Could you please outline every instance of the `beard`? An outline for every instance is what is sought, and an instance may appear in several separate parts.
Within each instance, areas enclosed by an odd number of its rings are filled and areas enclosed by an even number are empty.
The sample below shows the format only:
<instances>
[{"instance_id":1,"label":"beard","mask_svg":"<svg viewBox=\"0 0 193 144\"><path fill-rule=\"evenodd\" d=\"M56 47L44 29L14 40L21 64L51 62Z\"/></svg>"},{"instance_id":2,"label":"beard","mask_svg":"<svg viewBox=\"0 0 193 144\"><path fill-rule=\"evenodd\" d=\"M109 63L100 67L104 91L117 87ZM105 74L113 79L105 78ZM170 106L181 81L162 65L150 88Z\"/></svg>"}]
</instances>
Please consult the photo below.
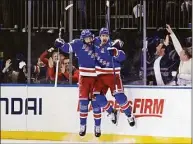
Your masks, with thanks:
<instances>
[{"instance_id":1,"label":"beard","mask_svg":"<svg viewBox=\"0 0 193 144\"><path fill-rule=\"evenodd\" d=\"M92 42L87 42L89 43L85 43L90 46L91 44L92 46Z\"/></svg>"},{"instance_id":2,"label":"beard","mask_svg":"<svg viewBox=\"0 0 193 144\"><path fill-rule=\"evenodd\" d=\"M102 42L103 43L107 43L107 39L103 39Z\"/></svg>"},{"instance_id":3,"label":"beard","mask_svg":"<svg viewBox=\"0 0 193 144\"><path fill-rule=\"evenodd\" d=\"M102 39L101 41L101 45L102 45L106 44L108 40L106 39Z\"/></svg>"}]
</instances>

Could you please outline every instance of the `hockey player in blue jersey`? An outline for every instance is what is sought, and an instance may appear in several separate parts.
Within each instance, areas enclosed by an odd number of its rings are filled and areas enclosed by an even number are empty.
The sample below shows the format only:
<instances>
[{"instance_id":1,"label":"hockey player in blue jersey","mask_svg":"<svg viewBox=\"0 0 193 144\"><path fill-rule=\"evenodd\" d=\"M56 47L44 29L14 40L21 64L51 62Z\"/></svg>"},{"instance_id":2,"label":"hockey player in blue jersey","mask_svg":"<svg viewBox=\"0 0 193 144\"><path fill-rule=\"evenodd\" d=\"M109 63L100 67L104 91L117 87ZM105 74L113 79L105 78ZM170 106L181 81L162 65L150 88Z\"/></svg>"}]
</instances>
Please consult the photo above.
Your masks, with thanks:
<instances>
[{"instance_id":1,"label":"hockey player in blue jersey","mask_svg":"<svg viewBox=\"0 0 193 144\"><path fill-rule=\"evenodd\" d=\"M99 35L99 37L95 38L94 45L95 43L95 52L97 63L95 64L97 64L95 68L97 75L97 81L95 84L94 90L94 94L96 98L97 103L103 108L111 115L113 111L113 109L109 102L107 100L105 96L101 93L104 86L110 88L112 94L115 98L116 102L119 104L121 109L125 114L130 125L130 126L134 126L135 124L135 119L133 115L132 116L131 108L128 101L127 97L124 93L124 91L120 74L121 67L120 62L124 61L126 56L125 57L125 53L121 50L119 50L114 46L118 45L121 46L122 42L119 40L117 40L112 44L109 38L109 32L107 28L101 28ZM113 71L113 67L115 68ZM113 57L113 62L112 60ZM114 73L115 70L115 75Z\"/></svg>"},{"instance_id":2,"label":"hockey player in blue jersey","mask_svg":"<svg viewBox=\"0 0 193 144\"><path fill-rule=\"evenodd\" d=\"M79 95L80 115L80 130L79 135L83 137L86 133L86 128L88 112L89 99L92 99L91 104L93 108L93 112L95 123L94 132L96 137L100 137L101 133L101 127L100 129L101 121L101 109L96 102L96 100L92 98L94 85L96 81L95 62L95 57L93 43L94 36L93 35L89 30L85 29L81 33L80 39L75 39L69 43L65 43L62 39L56 39L55 44L56 47L61 49L62 51L66 53L73 52L75 53L78 59L79 69L80 74L79 83Z\"/></svg>"}]
</instances>

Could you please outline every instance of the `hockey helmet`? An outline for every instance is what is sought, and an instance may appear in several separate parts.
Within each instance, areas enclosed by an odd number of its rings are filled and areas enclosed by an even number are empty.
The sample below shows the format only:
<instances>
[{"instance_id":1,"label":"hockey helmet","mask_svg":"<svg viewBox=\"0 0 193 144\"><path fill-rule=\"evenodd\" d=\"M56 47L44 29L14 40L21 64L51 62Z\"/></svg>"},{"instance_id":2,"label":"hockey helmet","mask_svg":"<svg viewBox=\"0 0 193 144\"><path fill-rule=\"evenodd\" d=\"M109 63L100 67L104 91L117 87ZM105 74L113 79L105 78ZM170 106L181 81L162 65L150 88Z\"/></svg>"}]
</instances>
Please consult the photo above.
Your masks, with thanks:
<instances>
[{"instance_id":1,"label":"hockey helmet","mask_svg":"<svg viewBox=\"0 0 193 144\"><path fill-rule=\"evenodd\" d=\"M103 34L109 35L109 30L106 28L101 28L99 34L101 36Z\"/></svg>"},{"instance_id":2,"label":"hockey helmet","mask_svg":"<svg viewBox=\"0 0 193 144\"><path fill-rule=\"evenodd\" d=\"M88 37L92 37L93 39L94 36L90 31L89 29L85 29L83 30L82 30L81 34L80 39L83 40Z\"/></svg>"}]
</instances>

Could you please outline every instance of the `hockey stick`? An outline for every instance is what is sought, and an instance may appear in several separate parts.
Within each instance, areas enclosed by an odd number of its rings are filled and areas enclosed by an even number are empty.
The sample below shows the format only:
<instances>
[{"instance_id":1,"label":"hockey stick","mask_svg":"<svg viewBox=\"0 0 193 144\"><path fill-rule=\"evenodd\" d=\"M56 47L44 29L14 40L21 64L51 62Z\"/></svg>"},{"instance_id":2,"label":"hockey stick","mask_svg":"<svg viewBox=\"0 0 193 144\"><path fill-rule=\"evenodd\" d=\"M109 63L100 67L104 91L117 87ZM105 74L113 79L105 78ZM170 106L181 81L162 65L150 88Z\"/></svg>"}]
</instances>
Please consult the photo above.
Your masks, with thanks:
<instances>
[{"instance_id":1,"label":"hockey stick","mask_svg":"<svg viewBox=\"0 0 193 144\"><path fill-rule=\"evenodd\" d=\"M106 18L106 26L109 30L110 32L110 0L106 0L107 13L105 14L107 15ZM112 55L112 60L113 74L114 79L115 93L118 92L118 88L117 84L116 75L114 62L114 58ZM116 126L118 126L119 117L120 113L120 109L118 109L117 112L117 119ZM112 47L112 43L110 40L110 47Z\"/></svg>"},{"instance_id":2,"label":"hockey stick","mask_svg":"<svg viewBox=\"0 0 193 144\"><path fill-rule=\"evenodd\" d=\"M106 5L107 9L106 16L107 14L106 18L106 22L107 22L106 26L109 30L110 32L110 1L108 0L106 0ZM118 88L116 80L116 75L114 63L114 59L112 56L112 60L113 72L114 78L115 92L118 92ZM112 43L110 41L110 47L112 47Z\"/></svg>"},{"instance_id":3,"label":"hockey stick","mask_svg":"<svg viewBox=\"0 0 193 144\"><path fill-rule=\"evenodd\" d=\"M69 4L66 8L65 6L65 10L62 14L61 12L60 18L59 27L59 39L61 39L62 35L62 17L68 9L72 7L73 5L74 4ZM55 83L54 87L57 87L58 80L58 76L59 64L59 47L58 49L58 54L56 66L56 72L55 79Z\"/></svg>"}]
</instances>

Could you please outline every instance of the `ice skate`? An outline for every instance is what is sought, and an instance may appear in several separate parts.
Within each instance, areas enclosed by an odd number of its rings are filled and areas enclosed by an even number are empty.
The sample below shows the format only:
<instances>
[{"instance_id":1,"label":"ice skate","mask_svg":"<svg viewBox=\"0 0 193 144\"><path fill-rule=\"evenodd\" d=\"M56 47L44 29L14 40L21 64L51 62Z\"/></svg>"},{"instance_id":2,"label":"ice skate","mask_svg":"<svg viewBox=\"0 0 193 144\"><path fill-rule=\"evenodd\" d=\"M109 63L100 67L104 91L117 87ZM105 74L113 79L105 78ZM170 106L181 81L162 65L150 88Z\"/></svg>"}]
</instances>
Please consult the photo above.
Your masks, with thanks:
<instances>
[{"instance_id":1,"label":"ice skate","mask_svg":"<svg viewBox=\"0 0 193 144\"><path fill-rule=\"evenodd\" d=\"M85 136L86 132L86 125L82 125L81 124L80 129L79 135L81 136Z\"/></svg>"},{"instance_id":2,"label":"ice skate","mask_svg":"<svg viewBox=\"0 0 193 144\"><path fill-rule=\"evenodd\" d=\"M94 130L95 136L96 137L100 137L101 135L101 131L100 126L95 126Z\"/></svg>"},{"instance_id":3,"label":"ice skate","mask_svg":"<svg viewBox=\"0 0 193 144\"><path fill-rule=\"evenodd\" d=\"M126 119L128 120L130 126L133 127L135 124L135 117L132 115Z\"/></svg>"},{"instance_id":4,"label":"ice skate","mask_svg":"<svg viewBox=\"0 0 193 144\"><path fill-rule=\"evenodd\" d=\"M111 111L113 112L108 115L109 117L110 115L112 123L115 124L117 123L117 110L113 109L115 110Z\"/></svg>"}]
</instances>

